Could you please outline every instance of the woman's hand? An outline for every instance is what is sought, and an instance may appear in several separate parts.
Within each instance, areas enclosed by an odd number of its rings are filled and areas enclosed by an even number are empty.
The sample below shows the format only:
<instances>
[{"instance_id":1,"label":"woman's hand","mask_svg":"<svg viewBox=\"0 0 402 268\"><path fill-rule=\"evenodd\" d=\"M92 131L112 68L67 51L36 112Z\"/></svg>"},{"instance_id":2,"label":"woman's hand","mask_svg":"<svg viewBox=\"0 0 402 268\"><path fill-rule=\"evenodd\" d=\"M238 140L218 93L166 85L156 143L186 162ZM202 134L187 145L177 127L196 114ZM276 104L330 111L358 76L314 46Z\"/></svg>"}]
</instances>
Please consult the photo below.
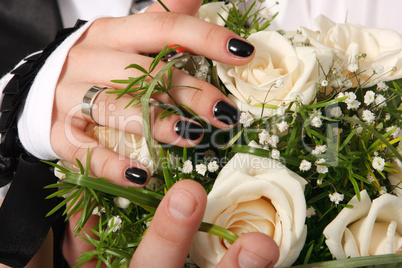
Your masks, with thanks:
<instances>
[{"instance_id":1,"label":"woman's hand","mask_svg":"<svg viewBox=\"0 0 402 268\"><path fill-rule=\"evenodd\" d=\"M51 144L57 155L70 162L75 162L75 157L85 164L88 146L91 151L91 172L98 177L106 177L118 185L144 186L150 173L145 166L120 155L101 146L83 131L89 125L82 115L80 108L85 93L94 85L103 85L113 88L126 87L111 82L112 79L124 79L141 75L137 70L123 68L135 62L147 69L153 59L143 55L149 53L157 53L169 44L179 44L191 53L205 56L211 59L233 65L244 65L252 59L254 48L243 39L227 29L200 20L192 16L200 5L201 1L184 1L172 0L163 2L170 8L189 15L170 12L151 12L118 18L101 18L94 22L70 51L62 72L56 89L51 132ZM197 79L177 69L173 69L172 86L192 86L202 90L196 90L185 87L171 88L170 93L178 104L183 104L189 107L208 123L222 129L227 129L236 124L239 118L239 111L233 106L232 102L217 89L208 83ZM98 124L140 135L142 134L142 111L140 106L125 108L132 96L124 96L117 100L116 95L103 92L94 101L93 118ZM201 126L189 119L176 115L171 115L163 119L156 119L161 110L151 106L151 127L153 138L160 142L189 147L199 143L203 135ZM170 98L165 94L152 96L156 101L172 104ZM148 11L162 11L163 9L156 3ZM162 62L157 69L163 68Z\"/></svg>"},{"instance_id":2,"label":"woman's hand","mask_svg":"<svg viewBox=\"0 0 402 268\"><path fill-rule=\"evenodd\" d=\"M130 267L183 267L189 252L192 240L198 229L202 220L205 210L207 199L206 193L202 186L196 182L191 180L184 180L175 184L167 193L160 204L152 221L150 226L140 244L136 250L130 263ZM233 267L260 268L273 267L277 261L279 256L279 250L275 242L269 237L262 233L248 233L239 237L226 253L217 267ZM63 252L70 265L76 264L75 260L80 256L79 251L90 250L89 245L78 237L74 237L73 227L77 218L74 217L68 224L67 234L69 234L65 240L63 246ZM97 261L94 260L83 267L94 267ZM90 219L89 223L95 225L97 219L95 216ZM89 224L85 229L89 229Z\"/></svg>"}]
</instances>

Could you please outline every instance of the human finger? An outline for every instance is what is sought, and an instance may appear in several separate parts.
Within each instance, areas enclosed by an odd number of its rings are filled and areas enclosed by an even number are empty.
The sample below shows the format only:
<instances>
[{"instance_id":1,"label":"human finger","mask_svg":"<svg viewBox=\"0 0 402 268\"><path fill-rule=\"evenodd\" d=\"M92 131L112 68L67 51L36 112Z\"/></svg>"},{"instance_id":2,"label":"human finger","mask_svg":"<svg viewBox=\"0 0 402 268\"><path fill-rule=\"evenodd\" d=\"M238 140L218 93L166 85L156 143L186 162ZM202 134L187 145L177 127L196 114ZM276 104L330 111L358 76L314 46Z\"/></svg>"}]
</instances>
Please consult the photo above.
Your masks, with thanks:
<instances>
[{"instance_id":1,"label":"human finger","mask_svg":"<svg viewBox=\"0 0 402 268\"><path fill-rule=\"evenodd\" d=\"M184 15L176 13L167 12L165 13L151 13L137 14L132 16L119 18L103 18L96 20L88 30L85 37L87 41L96 46L110 47L116 50L122 50L128 52L143 54L144 53L156 53L162 50L163 47L170 44L178 44L182 46L191 53L198 55L202 55L214 60L231 65L243 65L249 62L252 58L254 54L254 48L248 41L229 30L221 26L206 22L197 18L188 15Z\"/></svg>"},{"instance_id":2,"label":"human finger","mask_svg":"<svg viewBox=\"0 0 402 268\"><path fill-rule=\"evenodd\" d=\"M196 182L191 180L184 180L175 184L167 193L160 204L150 226L136 251L130 263L130 267L183 267L189 251L192 240L199 227L203 217L206 205L206 193L202 186ZM155 252L158 252L158 258L155 258Z\"/></svg>"},{"instance_id":3,"label":"human finger","mask_svg":"<svg viewBox=\"0 0 402 268\"><path fill-rule=\"evenodd\" d=\"M189 0L185 1L181 0L164 0L163 3L171 12L181 13L182 14L195 15L197 12L202 3L202 0ZM158 2L156 2L150 6L146 11L147 12L164 12L166 11L164 7Z\"/></svg>"},{"instance_id":4,"label":"human finger","mask_svg":"<svg viewBox=\"0 0 402 268\"><path fill-rule=\"evenodd\" d=\"M67 122L59 121L55 122L51 132L51 141L53 149L58 156L71 163L76 163L77 158L86 167L88 148L90 159L90 171L93 176L98 177L103 177L107 178L112 182L119 185L124 186L142 187L146 185L150 176L148 167L136 161L134 161L125 156L123 152L117 153L107 148L91 137L86 134L83 130L88 123L83 120L72 119L72 122L66 121Z\"/></svg>"},{"instance_id":5,"label":"human finger","mask_svg":"<svg viewBox=\"0 0 402 268\"><path fill-rule=\"evenodd\" d=\"M217 266L217 268L222 267L230 267L237 268L235 267L246 268L263 268L274 267L279 257L279 251L278 247L272 238L262 233L247 233L240 236L235 242L228 250Z\"/></svg>"},{"instance_id":6,"label":"human finger","mask_svg":"<svg viewBox=\"0 0 402 268\"><path fill-rule=\"evenodd\" d=\"M133 96L129 95L124 95L116 100L116 94L111 94L108 92L113 92L114 88L107 88L99 93L94 100L91 110L93 119L97 124L111 128L138 135L143 136L143 113L141 105L133 106L129 104L133 101ZM153 139L162 142L184 147L184 146L191 147L199 143L203 135L203 130L202 126L194 121L187 118L182 114L173 114L163 117L166 112L165 108L161 108L156 101L152 100L148 108L150 116L149 125ZM60 94L56 95L56 101L59 114L64 114L60 117L71 118L77 118L84 119L80 106L85 93L93 86L87 82L83 83L64 84L59 86ZM75 110L70 107L77 107ZM178 113L181 111L176 109Z\"/></svg>"},{"instance_id":7,"label":"human finger","mask_svg":"<svg viewBox=\"0 0 402 268\"><path fill-rule=\"evenodd\" d=\"M79 236L76 235L75 227L82 213L83 212L77 212L71 216L66 224L64 235L62 238L61 247L61 251L65 260L66 260L70 267L78 264L77 259L81 256L81 252L87 252L95 249L93 246L86 242ZM93 238L97 238L91 230L93 228L98 224L99 216L91 215L83 228L83 231L80 231L80 235L85 236L84 232ZM93 259L86 263L85 267L96 267L97 260Z\"/></svg>"}]
</instances>

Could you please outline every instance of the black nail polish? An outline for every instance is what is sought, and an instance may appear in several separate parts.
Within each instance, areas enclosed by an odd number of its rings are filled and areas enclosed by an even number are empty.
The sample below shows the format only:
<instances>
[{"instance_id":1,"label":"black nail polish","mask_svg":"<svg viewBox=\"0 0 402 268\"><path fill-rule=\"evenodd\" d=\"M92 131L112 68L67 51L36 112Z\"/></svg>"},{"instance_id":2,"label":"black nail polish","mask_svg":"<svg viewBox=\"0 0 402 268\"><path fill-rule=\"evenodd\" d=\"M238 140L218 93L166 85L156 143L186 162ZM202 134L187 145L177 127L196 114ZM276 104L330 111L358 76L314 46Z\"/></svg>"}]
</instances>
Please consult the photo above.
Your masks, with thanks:
<instances>
[{"instance_id":1,"label":"black nail polish","mask_svg":"<svg viewBox=\"0 0 402 268\"><path fill-rule=\"evenodd\" d=\"M254 50L254 46L248 43L241 40L232 38L228 42L227 48L229 52L237 56L243 57L247 57L251 55L252 54Z\"/></svg>"},{"instance_id":2,"label":"black nail polish","mask_svg":"<svg viewBox=\"0 0 402 268\"><path fill-rule=\"evenodd\" d=\"M213 112L216 118L222 122L226 124L231 125L236 123L239 121L241 112L235 107L231 105L224 101L218 101L215 105L213 109Z\"/></svg>"},{"instance_id":3,"label":"black nail polish","mask_svg":"<svg viewBox=\"0 0 402 268\"><path fill-rule=\"evenodd\" d=\"M125 177L130 181L137 184L142 185L146 183L148 175L146 171L145 170L134 167L130 167L125 170Z\"/></svg>"},{"instance_id":4,"label":"black nail polish","mask_svg":"<svg viewBox=\"0 0 402 268\"><path fill-rule=\"evenodd\" d=\"M174 128L174 132L175 130L176 134L186 139L192 140L196 140L202 136L203 132L203 128L199 125L189 121L184 120L180 120L175 124Z\"/></svg>"}]
</instances>

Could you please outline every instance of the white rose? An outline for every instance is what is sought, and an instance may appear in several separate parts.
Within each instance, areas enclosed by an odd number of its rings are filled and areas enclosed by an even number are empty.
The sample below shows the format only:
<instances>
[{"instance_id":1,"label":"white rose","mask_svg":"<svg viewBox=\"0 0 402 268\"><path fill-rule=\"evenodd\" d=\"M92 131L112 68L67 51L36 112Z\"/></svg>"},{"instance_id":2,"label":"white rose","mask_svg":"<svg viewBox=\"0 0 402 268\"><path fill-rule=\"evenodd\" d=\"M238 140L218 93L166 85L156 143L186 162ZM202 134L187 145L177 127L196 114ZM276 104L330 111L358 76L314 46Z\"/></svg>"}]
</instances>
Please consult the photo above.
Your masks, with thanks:
<instances>
[{"instance_id":1,"label":"white rose","mask_svg":"<svg viewBox=\"0 0 402 268\"><path fill-rule=\"evenodd\" d=\"M314 21L318 31L312 31L302 27L303 34L310 40L311 45L320 48L330 48L344 56L344 67L345 71L349 65L357 63L356 55L360 53L365 53L367 57L359 62L360 70L365 70L364 76L369 77L372 73L372 66L384 66L384 72L381 76L381 80L387 81L396 79L402 77L402 36L398 33L392 30L387 29L367 28L359 25L347 24L339 24L335 23L323 15L319 15ZM391 71L392 67L396 67L396 71ZM373 85L376 82L374 81L367 86Z\"/></svg>"},{"instance_id":2,"label":"white rose","mask_svg":"<svg viewBox=\"0 0 402 268\"><path fill-rule=\"evenodd\" d=\"M216 3L211 3L202 5L198 11L197 15L196 16L201 19L224 27L225 23L222 19L223 18L226 20L228 17L228 11L227 13L228 7L222 2L214 2ZM223 16L221 18L219 15Z\"/></svg>"},{"instance_id":3,"label":"white rose","mask_svg":"<svg viewBox=\"0 0 402 268\"><path fill-rule=\"evenodd\" d=\"M339 259L344 259L348 257L354 257L395 253L402 248L402 199L390 194L384 194L371 202L369 195L368 195L365 189L360 193L361 197L360 203L355 195L348 204L353 206L353 208L344 208L338 215L324 230L327 245L334 258Z\"/></svg>"},{"instance_id":4,"label":"white rose","mask_svg":"<svg viewBox=\"0 0 402 268\"><path fill-rule=\"evenodd\" d=\"M398 159L393 162L393 163L395 166L395 170L399 172L400 173L388 173L388 179L390 182L393 188L391 188L394 192L399 198L402 198L402 162Z\"/></svg>"},{"instance_id":5,"label":"white rose","mask_svg":"<svg viewBox=\"0 0 402 268\"><path fill-rule=\"evenodd\" d=\"M304 244L307 231L305 223L306 213L306 204L304 194L304 187L307 182L301 177L288 169L278 161L248 154L237 153L220 172L208 197L207 209L203 220L223 227L239 235L249 232L262 232L272 237L279 247L280 251L280 257L276 265L280 267L288 267L297 259ZM227 242L216 236L199 232L195 237L189 256L201 267L215 267L230 246Z\"/></svg>"},{"instance_id":6,"label":"white rose","mask_svg":"<svg viewBox=\"0 0 402 268\"><path fill-rule=\"evenodd\" d=\"M303 95L303 103L308 104L314 97L316 93L319 76L322 72L319 68L317 57L320 58L320 62L324 67L325 73L332 62L332 54L319 51L315 48L311 47L293 47L291 43L284 37L278 33L273 31L262 31L250 35L248 39L255 47L255 57L249 64L242 66L232 66L220 63L217 63L217 72L219 77L233 96L232 99L241 110L250 112L256 115L261 115L261 109L257 106L264 102L270 104L277 105L284 101L291 101L295 94ZM279 88L274 86L277 80L282 80L284 86ZM274 111L267 109L266 115L270 115Z\"/></svg>"}]
</instances>

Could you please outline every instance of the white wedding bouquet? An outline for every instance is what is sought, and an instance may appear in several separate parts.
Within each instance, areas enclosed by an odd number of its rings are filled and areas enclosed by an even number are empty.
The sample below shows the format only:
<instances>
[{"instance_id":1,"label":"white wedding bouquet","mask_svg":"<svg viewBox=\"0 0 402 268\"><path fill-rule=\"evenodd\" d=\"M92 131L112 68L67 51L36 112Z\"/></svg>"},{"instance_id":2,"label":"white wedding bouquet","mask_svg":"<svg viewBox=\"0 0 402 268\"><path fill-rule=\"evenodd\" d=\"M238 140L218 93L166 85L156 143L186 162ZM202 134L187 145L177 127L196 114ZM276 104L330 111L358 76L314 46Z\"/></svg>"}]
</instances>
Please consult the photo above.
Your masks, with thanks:
<instances>
[{"instance_id":1,"label":"white wedding bouquet","mask_svg":"<svg viewBox=\"0 0 402 268\"><path fill-rule=\"evenodd\" d=\"M94 257L111 267L120 267L129 263L131 257L152 219L153 213L167 190L178 180L193 179L201 183L208 193L208 202L203 224L193 242L187 266L214 267L237 236L250 232L262 232L272 237L279 247L280 257L276 267L288 267L293 265L331 267L349 267L402 262L402 233L402 100L402 35L391 30L368 28L356 25L335 23L321 15L314 20L318 31L302 28L292 32L269 31L269 25L275 15L269 17L269 10L260 7L261 1L240 1L229 4L218 2L204 4L198 14L200 18L225 26L246 38L255 46L256 57L246 66L231 66L210 61L204 57L186 54L181 57L168 61L156 76L150 76L157 64L176 47L163 49L147 70L134 64L129 66L143 72L143 76L114 81L128 86L112 93L134 95L132 105L142 104L145 126L149 125L149 105L152 94L168 92L170 82L164 80L164 76L174 66L214 85L228 95L242 112L239 125L230 131L213 130L206 134L202 143L194 148L180 148L152 141L149 129L145 129L144 138L99 126L91 126L87 131L106 146L147 165L153 174L147 189L127 188L114 185L101 178L90 178L88 167L84 168L79 162L77 170L65 163L56 166L61 182L52 186L61 189L53 195L67 197L55 210L72 201L66 210L67 217L81 208L83 213L77 227L77 234L91 214L100 215L98 229L93 231L98 238L82 237L96 247L93 251L82 253L82 264ZM153 104L165 109L162 117L179 111L197 121L197 116L188 107Z\"/></svg>"}]
</instances>

